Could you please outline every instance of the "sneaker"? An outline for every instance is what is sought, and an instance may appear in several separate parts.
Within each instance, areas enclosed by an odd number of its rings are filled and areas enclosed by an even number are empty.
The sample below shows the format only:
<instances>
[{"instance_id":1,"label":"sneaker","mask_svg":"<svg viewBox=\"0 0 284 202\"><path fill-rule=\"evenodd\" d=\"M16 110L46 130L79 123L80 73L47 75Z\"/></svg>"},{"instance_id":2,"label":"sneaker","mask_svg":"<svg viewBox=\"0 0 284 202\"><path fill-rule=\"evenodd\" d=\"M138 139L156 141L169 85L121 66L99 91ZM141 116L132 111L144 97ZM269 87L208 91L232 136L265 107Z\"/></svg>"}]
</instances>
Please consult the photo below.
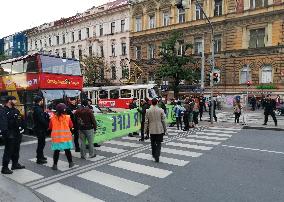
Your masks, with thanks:
<instances>
[{"instance_id":1,"label":"sneaker","mask_svg":"<svg viewBox=\"0 0 284 202\"><path fill-rule=\"evenodd\" d=\"M145 140L148 140L149 138L148 134L145 138Z\"/></svg>"},{"instance_id":2,"label":"sneaker","mask_svg":"<svg viewBox=\"0 0 284 202\"><path fill-rule=\"evenodd\" d=\"M76 148L75 151L76 152L80 152L80 148Z\"/></svg>"},{"instance_id":3,"label":"sneaker","mask_svg":"<svg viewBox=\"0 0 284 202\"><path fill-rule=\"evenodd\" d=\"M159 162L159 157L155 157L155 162L159 163L157 162Z\"/></svg>"},{"instance_id":4,"label":"sneaker","mask_svg":"<svg viewBox=\"0 0 284 202\"><path fill-rule=\"evenodd\" d=\"M128 134L128 137L134 137L134 135L130 134Z\"/></svg>"},{"instance_id":5,"label":"sneaker","mask_svg":"<svg viewBox=\"0 0 284 202\"><path fill-rule=\"evenodd\" d=\"M11 169L14 170L21 169L25 169L25 166L22 165L18 163L19 164L14 165L13 164Z\"/></svg>"},{"instance_id":6,"label":"sneaker","mask_svg":"<svg viewBox=\"0 0 284 202\"><path fill-rule=\"evenodd\" d=\"M39 159L35 162L38 164L46 164L47 162L47 161L43 159Z\"/></svg>"},{"instance_id":7,"label":"sneaker","mask_svg":"<svg viewBox=\"0 0 284 202\"><path fill-rule=\"evenodd\" d=\"M52 167L52 170L56 170L54 171L58 170L57 164L56 166L55 163Z\"/></svg>"},{"instance_id":8,"label":"sneaker","mask_svg":"<svg viewBox=\"0 0 284 202\"><path fill-rule=\"evenodd\" d=\"M2 174L11 174L14 172L11 170L7 167L4 168L4 166L1 171Z\"/></svg>"},{"instance_id":9,"label":"sneaker","mask_svg":"<svg viewBox=\"0 0 284 202\"><path fill-rule=\"evenodd\" d=\"M138 140L144 142L144 138L142 138L140 139Z\"/></svg>"},{"instance_id":10,"label":"sneaker","mask_svg":"<svg viewBox=\"0 0 284 202\"><path fill-rule=\"evenodd\" d=\"M96 154L93 155L88 158L95 158L96 156Z\"/></svg>"},{"instance_id":11,"label":"sneaker","mask_svg":"<svg viewBox=\"0 0 284 202\"><path fill-rule=\"evenodd\" d=\"M86 160L86 157L85 156L81 156L81 159Z\"/></svg>"},{"instance_id":12,"label":"sneaker","mask_svg":"<svg viewBox=\"0 0 284 202\"><path fill-rule=\"evenodd\" d=\"M47 158L45 157L41 158L46 161L47 161Z\"/></svg>"},{"instance_id":13,"label":"sneaker","mask_svg":"<svg viewBox=\"0 0 284 202\"><path fill-rule=\"evenodd\" d=\"M267 123L263 123L265 124L261 124L263 125L267 125Z\"/></svg>"},{"instance_id":14,"label":"sneaker","mask_svg":"<svg viewBox=\"0 0 284 202\"><path fill-rule=\"evenodd\" d=\"M69 168L71 168L75 166L76 165L72 162L69 163Z\"/></svg>"},{"instance_id":15,"label":"sneaker","mask_svg":"<svg viewBox=\"0 0 284 202\"><path fill-rule=\"evenodd\" d=\"M94 147L99 147L102 146L97 143L94 143Z\"/></svg>"}]
</instances>

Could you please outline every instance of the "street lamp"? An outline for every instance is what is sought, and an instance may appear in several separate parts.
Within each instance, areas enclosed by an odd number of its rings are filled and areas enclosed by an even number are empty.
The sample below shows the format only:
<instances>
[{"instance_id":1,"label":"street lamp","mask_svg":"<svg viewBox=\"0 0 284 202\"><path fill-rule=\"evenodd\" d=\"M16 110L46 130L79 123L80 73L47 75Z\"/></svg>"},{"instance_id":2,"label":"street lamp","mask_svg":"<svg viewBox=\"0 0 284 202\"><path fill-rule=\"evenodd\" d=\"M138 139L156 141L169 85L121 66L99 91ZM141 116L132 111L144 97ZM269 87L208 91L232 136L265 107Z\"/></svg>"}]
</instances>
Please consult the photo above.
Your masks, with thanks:
<instances>
[{"instance_id":1,"label":"street lamp","mask_svg":"<svg viewBox=\"0 0 284 202\"><path fill-rule=\"evenodd\" d=\"M215 61L214 44L214 29L212 24L210 20L204 11L198 0L194 0L196 1L196 3L205 17L210 27L212 36L211 40L212 56L212 65L211 72L213 73L215 66ZM214 86L213 82L213 78L211 75L210 80L210 87L211 91L210 95L211 103L211 108L210 119L212 125L213 123L213 113L214 109L213 94L213 86ZM185 7L185 3L184 0L177 0L176 2L176 6L179 10L179 8L183 8ZM201 81L201 83L204 83L204 81ZM200 79L204 79L204 76L203 77ZM204 73L200 73L202 74L204 75ZM204 72L204 69L203 70Z\"/></svg>"}]
</instances>

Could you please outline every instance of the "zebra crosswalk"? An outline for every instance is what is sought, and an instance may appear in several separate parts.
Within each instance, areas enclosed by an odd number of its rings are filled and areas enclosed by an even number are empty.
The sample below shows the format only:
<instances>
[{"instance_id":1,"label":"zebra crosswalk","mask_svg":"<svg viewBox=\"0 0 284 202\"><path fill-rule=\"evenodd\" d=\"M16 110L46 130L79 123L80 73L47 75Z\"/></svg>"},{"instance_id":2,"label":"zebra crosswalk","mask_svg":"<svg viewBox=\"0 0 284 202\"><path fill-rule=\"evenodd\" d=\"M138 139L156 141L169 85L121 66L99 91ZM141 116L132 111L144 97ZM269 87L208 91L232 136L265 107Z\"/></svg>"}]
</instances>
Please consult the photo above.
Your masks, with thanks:
<instances>
[{"instance_id":1,"label":"zebra crosswalk","mask_svg":"<svg viewBox=\"0 0 284 202\"><path fill-rule=\"evenodd\" d=\"M14 180L33 189L46 201L87 201L108 201L110 196L107 194L100 194L99 190L107 191L116 197L117 201L125 201L123 197L137 197L148 190L162 179L167 178L175 172L193 163L195 159L205 154L220 144L239 132L240 128L223 128L213 127L211 128L198 128L188 133L171 129L168 136L164 141L161 152L160 163L155 163L152 158L150 142L138 142L138 138L132 137L124 137L109 141L97 149L97 157L91 159L87 158L90 163L82 165L75 162L79 162L80 154L72 151L73 157L76 167L69 169L68 164L63 157L59 162L58 167L59 171L55 173L49 168L49 172L54 175L45 176L42 172L38 174L36 170L30 169L34 166L39 166L35 164L35 158L28 161L33 164L26 169L17 171L12 175L8 176ZM83 184L89 187L94 187L92 191L88 191L82 186L76 186L76 183L71 183L72 179L81 185ZM48 162L43 168L51 166L52 158L48 157ZM130 198L126 200L135 200Z\"/></svg>"}]
</instances>

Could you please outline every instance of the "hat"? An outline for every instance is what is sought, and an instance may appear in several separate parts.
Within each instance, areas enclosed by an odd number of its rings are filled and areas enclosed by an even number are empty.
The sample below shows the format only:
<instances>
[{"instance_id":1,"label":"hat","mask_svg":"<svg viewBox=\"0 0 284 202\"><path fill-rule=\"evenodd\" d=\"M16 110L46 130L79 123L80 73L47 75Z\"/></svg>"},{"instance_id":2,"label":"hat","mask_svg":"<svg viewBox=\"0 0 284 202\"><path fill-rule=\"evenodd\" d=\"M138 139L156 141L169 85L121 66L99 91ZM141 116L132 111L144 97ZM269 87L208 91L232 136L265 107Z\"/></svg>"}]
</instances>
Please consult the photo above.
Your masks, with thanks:
<instances>
[{"instance_id":1,"label":"hat","mask_svg":"<svg viewBox=\"0 0 284 202\"><path fill-rule=\"evenodd\" d=\"M66 105L64 103L60 103L56 105L56 111L62 113L66 110Z\"/></svg>"},{"instance_id":2,"label":"hat","mask_svg":"<svg viewBox=\"0 0 284 202\"><path fill-rule=\"evenodd\" d=\"M87 105L88 107L88 100L84 100L81 102L82 106L86 107Z\"/></svg>"},{"instance_id":3,"label":"hat","mask_svg":"<svg viewBox=\"0 0 284 202\"><path fill-rule=\"evenodd\" d=\"M40 96L35 96L34 101L36 103L38 103L42 100L44 99Z\"/></svg>"},{"instance_id":4,"label":"hat","mask_svg":"<svg viewBox=\"0 0 284 202\"><path fill-rule=\"evenodd\" d=\"M7 96L5 100L7 102L11 100L17 100L15 96Z\"/></svg>"}]
</instances>

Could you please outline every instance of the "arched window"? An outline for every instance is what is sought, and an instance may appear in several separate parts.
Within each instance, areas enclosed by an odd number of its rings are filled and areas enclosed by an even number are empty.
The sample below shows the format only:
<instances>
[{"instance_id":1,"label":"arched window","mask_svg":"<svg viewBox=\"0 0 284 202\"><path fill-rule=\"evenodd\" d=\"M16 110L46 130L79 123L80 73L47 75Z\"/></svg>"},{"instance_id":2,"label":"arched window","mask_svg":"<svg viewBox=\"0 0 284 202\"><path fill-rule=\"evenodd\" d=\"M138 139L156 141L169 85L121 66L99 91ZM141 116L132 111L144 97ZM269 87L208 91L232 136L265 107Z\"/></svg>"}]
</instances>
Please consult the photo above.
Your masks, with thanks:
<instances>
[{"instance_id":1,"label":"arched window","mask_svg":"<svg viewBox=\"0 0 284 202\"><path fill-rule=\"evenodd\" d=\"M272 81L272 67L269 65L264 65L261 71L261 83L271 83Z\"/></svg>"},{"instance_id":2,"label":"arched window","mask_svg":"<svg viewBox=\"0 0 284 202\"><path fill-rule=\"evenodd\" d=\"M240 74L240 84L246 83L246 82L251 80L251 70L249 66L250 65L243 65L245 66L241 69Z\"/></svg>"}]
</instances>

